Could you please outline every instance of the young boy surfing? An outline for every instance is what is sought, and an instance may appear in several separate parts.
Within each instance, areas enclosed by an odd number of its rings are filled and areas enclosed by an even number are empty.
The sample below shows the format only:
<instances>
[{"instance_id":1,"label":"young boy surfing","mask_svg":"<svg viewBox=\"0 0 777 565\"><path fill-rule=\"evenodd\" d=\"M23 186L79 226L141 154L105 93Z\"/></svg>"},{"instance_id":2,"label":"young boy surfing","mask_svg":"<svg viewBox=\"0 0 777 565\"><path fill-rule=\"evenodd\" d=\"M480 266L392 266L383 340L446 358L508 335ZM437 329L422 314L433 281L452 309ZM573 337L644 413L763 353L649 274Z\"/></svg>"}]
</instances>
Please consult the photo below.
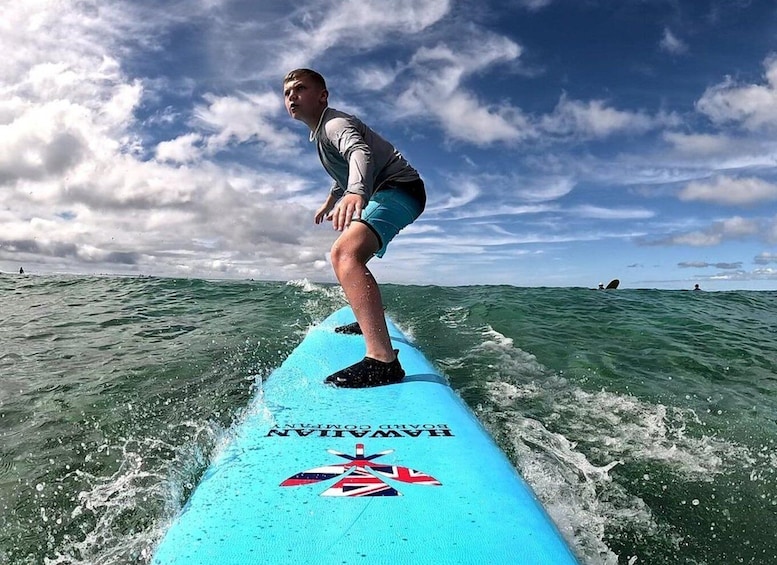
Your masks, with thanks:
<instances>
[{"instance_id":1,"label":"young boy surfing","mask_svg":"<svg viewBox=\"0 0 777 565\"><path fill-rule=\"evenodd\" d=\"M378 285L366 264L374 256L382 257L388 244L399 231L414 221L424 210L426 199L424 184L418 173L392 145L355 117L328 107L328 92L324 78L311 69L297 69L288 73L283 82L285 106L291 117L305 123L311 130L310 141L315 142L321 163L334 182L326 201L315 213L314 220L317 225L325 219L332 222L333 228L341 233L331 248L331 259L336 276L355 315L358 325L352 332L364 334L366 354L363 360L328 377L325 382L341 387L358 388L396 383L402 380L404 373L390 339L384 316L382 301ZM349 327L337 328L348 332Z\"/></svg>"}]
</instances>

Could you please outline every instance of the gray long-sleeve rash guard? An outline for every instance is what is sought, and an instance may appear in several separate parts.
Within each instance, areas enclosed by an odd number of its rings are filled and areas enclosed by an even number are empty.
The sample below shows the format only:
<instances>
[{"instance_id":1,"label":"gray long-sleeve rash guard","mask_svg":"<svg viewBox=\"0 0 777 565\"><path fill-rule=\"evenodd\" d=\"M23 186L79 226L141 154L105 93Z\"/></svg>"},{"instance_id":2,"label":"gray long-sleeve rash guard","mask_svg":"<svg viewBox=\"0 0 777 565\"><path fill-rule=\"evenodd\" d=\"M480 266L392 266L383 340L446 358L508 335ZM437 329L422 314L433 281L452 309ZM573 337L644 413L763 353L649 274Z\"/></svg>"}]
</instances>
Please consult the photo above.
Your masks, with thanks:
<instances>
[{"instance_id":1,"label":"gray long-sleeve rash guard","mask_svg":"<svg viewBox=\"0 0 777 565\"><path fill-rule=\"evenodd\" d=\"M346 193L360 194L366 203L374 192L389 182L411 182L420 179L419 174L396 149L393 145L373 131L356 117L332 108L326 108L321 117L318 127L311 133L310 140L316 142L319 156L323 167L334 180L331 192L339 199Z\"/></svg>"}]
</instances>

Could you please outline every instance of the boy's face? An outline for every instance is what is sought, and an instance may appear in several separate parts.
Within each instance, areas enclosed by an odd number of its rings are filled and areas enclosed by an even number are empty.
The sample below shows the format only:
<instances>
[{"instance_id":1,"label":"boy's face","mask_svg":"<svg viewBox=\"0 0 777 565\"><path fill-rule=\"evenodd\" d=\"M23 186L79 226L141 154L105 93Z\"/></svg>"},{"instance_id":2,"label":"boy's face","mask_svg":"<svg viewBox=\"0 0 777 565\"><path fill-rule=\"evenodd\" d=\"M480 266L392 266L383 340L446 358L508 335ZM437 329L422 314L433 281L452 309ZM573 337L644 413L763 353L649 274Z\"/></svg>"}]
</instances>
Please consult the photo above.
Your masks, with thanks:
<instances>
[{"instance_id":1,"label":"boy's face","mask_svg":"<svg viewBox=\"0 0 777 565\"><path fill-rule=\"evenodd\" d=\"M323 110L327 104L328 92L320 87L308 77L303 76L284 83L284 99L286 108L290 116L309 125L313 122L317 123Z\"/></svg>"}]
</instances>

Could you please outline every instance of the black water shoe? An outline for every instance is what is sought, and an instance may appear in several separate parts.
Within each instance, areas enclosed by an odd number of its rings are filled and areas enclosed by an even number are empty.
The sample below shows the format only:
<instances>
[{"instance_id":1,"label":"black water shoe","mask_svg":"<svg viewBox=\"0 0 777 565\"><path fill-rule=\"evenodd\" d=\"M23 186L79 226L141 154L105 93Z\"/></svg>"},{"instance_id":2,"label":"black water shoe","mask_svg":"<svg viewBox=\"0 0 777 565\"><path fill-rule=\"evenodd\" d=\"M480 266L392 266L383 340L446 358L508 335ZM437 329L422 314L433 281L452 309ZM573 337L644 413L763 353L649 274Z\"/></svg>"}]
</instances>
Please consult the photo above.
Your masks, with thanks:
<instances>
[{"instance_id":1,"label":"black water shoe","mask_svg":"<svg viewBox=\"0 0 777 565\"><path fill-rule=\"evenodd\" d=\"M337 333L352 335L361 335L362 331L360 327L358 322L354 322L349 324L341 326L336 327L334 331Z\"/></svg>"},{"instance_id":2,"label":"black water shoe","mask_svg":"<svg viewBox=\"0 0 777 565\"><path fill-rule=\"evenodd\" d=\"M365 388L398 383L404 378L405 373L400 364L398 358L389 363L384 362L368 357L359 362L333 374L326 378L324 382L342 388ZM395 355L399 352L395 350Z\"/></svg>"}]
</instances>

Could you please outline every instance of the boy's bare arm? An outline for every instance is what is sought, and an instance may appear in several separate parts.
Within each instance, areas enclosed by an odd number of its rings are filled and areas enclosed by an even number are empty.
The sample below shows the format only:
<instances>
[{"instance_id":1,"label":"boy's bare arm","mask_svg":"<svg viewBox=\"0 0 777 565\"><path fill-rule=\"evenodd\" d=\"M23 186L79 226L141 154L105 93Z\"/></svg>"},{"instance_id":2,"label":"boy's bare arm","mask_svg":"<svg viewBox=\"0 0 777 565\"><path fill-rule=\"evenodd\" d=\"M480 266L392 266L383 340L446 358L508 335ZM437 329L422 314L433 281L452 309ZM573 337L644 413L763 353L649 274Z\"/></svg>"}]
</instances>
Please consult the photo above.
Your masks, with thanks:
<instances>
[{"instance_id":1,"label":"boy's bare arm","mask_svg":"<svg viewBox=\"0 0 777 565\"><path fill-rule=\"evenodd\" d=\"M327 219L331 220L331 216L329 217L327 216L334 206L337 201L337 197L330 192L326 200L322 205L316 212L314 217L314 221L317 225L325 220L323 219Z\"/></svg>"}]
</instances>

